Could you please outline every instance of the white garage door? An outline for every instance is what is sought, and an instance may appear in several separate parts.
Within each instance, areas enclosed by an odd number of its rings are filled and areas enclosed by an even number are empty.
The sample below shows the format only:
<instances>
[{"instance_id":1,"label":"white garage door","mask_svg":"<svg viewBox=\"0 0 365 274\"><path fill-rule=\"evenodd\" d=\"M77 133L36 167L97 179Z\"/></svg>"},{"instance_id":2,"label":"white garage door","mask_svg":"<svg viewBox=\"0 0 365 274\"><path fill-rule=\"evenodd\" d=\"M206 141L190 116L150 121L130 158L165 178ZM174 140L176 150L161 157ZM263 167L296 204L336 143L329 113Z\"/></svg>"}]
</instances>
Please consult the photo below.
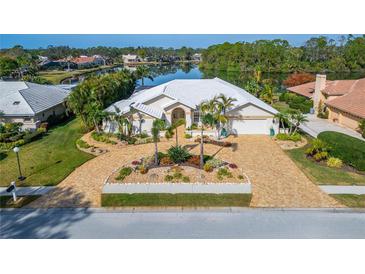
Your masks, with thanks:
<instances>
[{"instance_id":1,"label":"white garage door","mask_svg":"<svg viewBox=\"0 0 365 274\"><path fill-rule=\"evenodd\" d=\"M267 125L267 121L266 119L264 120L233 120L232 123L232 131L237 133L238 134L262 134L269 135L270 131L270 130Z\"/></svg>"}]
</instances>

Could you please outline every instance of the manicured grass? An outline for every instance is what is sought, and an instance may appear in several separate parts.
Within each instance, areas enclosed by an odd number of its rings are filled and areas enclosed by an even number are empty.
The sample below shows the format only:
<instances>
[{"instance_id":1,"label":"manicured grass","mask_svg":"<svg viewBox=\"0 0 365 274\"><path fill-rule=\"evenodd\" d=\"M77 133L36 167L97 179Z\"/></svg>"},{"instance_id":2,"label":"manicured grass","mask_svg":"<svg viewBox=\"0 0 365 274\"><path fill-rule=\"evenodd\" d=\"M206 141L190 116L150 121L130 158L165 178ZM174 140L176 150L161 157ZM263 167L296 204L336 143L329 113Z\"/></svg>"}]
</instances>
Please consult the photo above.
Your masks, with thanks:
<instances>
[{"instance_id":1,"label":"manicured grass","mask_svg":"<svg viewBox=\"0 0 365 274\"><path fill-rule=\"evenodd\" d=\"M330 152L331 156L339 158L348 165L352 166L358 170L365 171L365 141L360 140L342 133L327 131L328 132L323 132L318 135L318 138L326 142L330 147Z\"/></svg>"},{"instance_id":2,"label":"manicured grass","mask_svg":"<svg viewBox=\"0 0 365 274\"><path fill-rule=\"evenodd\" d=\"M61 181L77 167L95 156L79 151L76 147L75 141L83 135L81 131L81 124L78 119L74 119L51 129L42 139L33 142L20 147L20 159L23 175L27 177L24 182L18 185L22 186L31 185L56 185ZM18 176L18 172L15 154L13 151L7 151L5 156L0 162L0 186L8 186L11 181L15 180Z\"/></svg>"},{"instance_id":3,"label":"manicured grass","mask_svg":"<svg viewBox=\"0 0 365 274\"><path fill-rule=\"evenodd\" d=\"M39 72L39 76L43 78L52 82L52 84L60 84L61 81L67 78L80 75L83 74L93 72L102 69L112 67L110 66L103 66L99 67L93 68L68 71L61 71L57 70L43 71Z\"/></svg>"},{"instance_id":4,"label":"manicured grass","mask_svg":"<svg viewBox=\"0 0 365 274\"><path fill-rule=\"evenodd\" d=\"M320 165L306 158L305 150L308 146L305 147L286 151L289 156L298 166L306 175L309 179L318 184L322 184L326 185L330 184L339 185L365 185L365 176L353 172L349 172L342 170L325 166Z\"/></svg>"},{"instance_id":5,"label":"manicured grass","mask_svg":"<svg viewBox=\"0 0 365 274\"><path fill-rule=\"evenodd\" d=\"M348 207L361 208L365 208L365 195L344 194L333 194L329 196L331 196L338 200L340 202Z\"/></svg>"},{"instance_id":6,"label":"manicured grass","mask_svg":"<svg viewBox=\"0 0 365 274\"><path fill-rule=\"evenodd\" d=\"M251 194L180 194L155 193L143 193L139 194L102 194L102 206L107 207L134 206L153 206L164 207L168 206L207 207L224 206L247 207L249 206L251 199Z\"/></svg>"},{"instance_id":7,"label":"manicured grass","mask_svg":"<svg viewBox=\"0 0 365 274\"><path fill-rule=\"evenodd\" d=\"M23 197L18 196L17 198L17 202L14 204L12 196L0 196L0 208L20 208L30 203L40 197L40 195L31 195L27 196L23 196Z\"/></svg>"}]
</instances>

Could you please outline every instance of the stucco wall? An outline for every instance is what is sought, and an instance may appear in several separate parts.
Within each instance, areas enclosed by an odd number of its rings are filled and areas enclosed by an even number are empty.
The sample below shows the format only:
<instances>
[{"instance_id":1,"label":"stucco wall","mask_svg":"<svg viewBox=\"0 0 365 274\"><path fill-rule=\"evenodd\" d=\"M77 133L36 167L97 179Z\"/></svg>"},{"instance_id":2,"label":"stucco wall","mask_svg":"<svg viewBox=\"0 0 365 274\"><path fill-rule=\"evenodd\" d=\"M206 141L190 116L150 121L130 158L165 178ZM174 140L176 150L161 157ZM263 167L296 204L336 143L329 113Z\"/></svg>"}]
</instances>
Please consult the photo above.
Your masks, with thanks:
<instances>
[{"instance_id":1,"label":"stucco wall","mask_svg":"<svg viewBox=\"0 0 365 274\"><path fill-rule=\"evenodd\" d=\"M333 122L337 123L346 127L356 130L358 129L359 122L361 119L352 115L341 111L331 107L328 107L329 112L329 116L328 119Z\"/></svg>"}]
</instances>

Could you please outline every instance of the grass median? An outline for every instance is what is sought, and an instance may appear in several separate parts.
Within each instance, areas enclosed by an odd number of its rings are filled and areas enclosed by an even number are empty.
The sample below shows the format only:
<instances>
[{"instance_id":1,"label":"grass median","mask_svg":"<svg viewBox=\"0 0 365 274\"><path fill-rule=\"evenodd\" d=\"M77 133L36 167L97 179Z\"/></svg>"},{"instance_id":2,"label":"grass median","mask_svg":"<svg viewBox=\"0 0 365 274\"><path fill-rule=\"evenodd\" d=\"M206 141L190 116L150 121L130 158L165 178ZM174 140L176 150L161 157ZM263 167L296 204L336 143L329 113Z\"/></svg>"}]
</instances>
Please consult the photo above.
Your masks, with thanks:
<instances>
[{"instance_id":1,"label":"grass median","mask_svg":"<svg viewBox=\"0 0 365 274\"><path fill-rule=\"evenodd\" d=\"M164 207L182 206L191 207L226 207L230 206L235 207L248 207L251 200L251 194L189 194L181 193L177 194L161 193L138 193L134 194L102 194L102 207L143 207L147 206Z\"/></svg>"},{"instance_id":2,"label":"grass median","mask_svg":"<svg viewBox=\"0 0 365 274\"><path fill-rule=\"evenodd\" d=\"M365 195L346 194L332 194L329 196L331 196L336 199L340 202L348 207L359 208L365 208Z\"/></svg>"}]
</instances>

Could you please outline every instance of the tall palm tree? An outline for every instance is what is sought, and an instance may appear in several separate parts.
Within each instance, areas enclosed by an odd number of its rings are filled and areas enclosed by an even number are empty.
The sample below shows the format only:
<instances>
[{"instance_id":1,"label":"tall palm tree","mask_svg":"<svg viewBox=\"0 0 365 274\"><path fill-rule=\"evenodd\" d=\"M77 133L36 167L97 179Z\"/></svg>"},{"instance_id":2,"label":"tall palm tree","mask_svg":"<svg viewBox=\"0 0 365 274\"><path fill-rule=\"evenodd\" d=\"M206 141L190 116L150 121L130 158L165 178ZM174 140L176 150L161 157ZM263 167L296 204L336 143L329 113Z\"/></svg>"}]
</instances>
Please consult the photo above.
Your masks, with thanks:
<instances>
[{"instance_id":1,"label":"tall palm tree","mask_svg":"<svg viewBox=\"0 0 365 274\"><path fill-rule=\"evenodd\" d=\"M308 122L308 120L305 115L302 114L304 113L298 112L296 113L294 113L293 116L294 126L294 130L293 134L296 133L300 125L301 124L305 122Z\"/></svg>"},{"instance_id":2,"label":"tall palm tree","mask_svg":"<svg viewBox=\"0 0 365 274\"><path fill-rule=\"evenodd\" d=\"M171 128L175 130L175 134L176 146L178 146L178 127L184 125L186 123L185 119L181 118L181 119L176 120L171 127Z\"/></svg>"},{"instance_id":3,"label":"tall palm tree","mask_svg":"<svg viewBox=\"0 0 365 274\"><path fill-rule=\"evenodd\" d=\"M147 78L151 80L152 81L154 80L151 74L149 67L148 67L144 65L140 65L142 66L138 66L136 70L136 74L137 78L141 79L142 85L143 87L144 85L144 78Z\"/></svg>"},{"instance_id":4,"label":"tall palm tree","mask_svg":"<svg viewBox=\"0 0 365 274\"><path fill-rule=\"evenodd\" d=\"M204 130L205 126L209 126L211 127L214 125L215 121L215 120L212 114L210 113L205 113L207 114L202 114L201 121L201 131L200 150L200 167L203 168L204 164L204 141L203 143Z\"/></svg>"},{"instance_id":5,"label":"tall palm tree","mask_svg":"<svg viewBox=\"0 0 365 274\"><path fill-rule=\"evenodd\" d=\"M158 146L157 144L159 140L160 131L165 128L165 121L160 119L155 119L153 122L151 130L152 135L155 147L154 160L156 167L158 164Z\"/></svg>"},{"instance_id":6,"label":"tall palm tree","mask_svg":"<svg viewBox=\"0 0 365 274\"><path fill-rule=\"evenodd\" d=\"M262 99L268 103L271 104L273 103L273 96L274 98L273 91L274 87L270 84L266 83L268 84L264 84L263 88L260 95L261 99Z\"/></svg>"},{"instance_id":7,"label":"tall palm tree","mask_svg":"<svg viewBox=\"0 0 365 274\"><path fill-rule=\"evenodd\" d=\"M227 97L223 94L220 94L217 98L216 100L220 106L224 116L226 114L226 110L234 106L233 102L237 101L237 99L229 97Z\"/></svg>"},{"instance_id":8,"label":"tall palm tree","mask_svg":"<svg viewBox=\"0 0 365 274\"><path fill-rule=\"evenodd\" d=\"M286 113L282 112L278 112L274 117L278 119L279 125L279 133L281 133L281 125L284 130L284 134L285 132L285 122L287 121L287 117L288 118Z\"/></svg>"}]
</instances>

